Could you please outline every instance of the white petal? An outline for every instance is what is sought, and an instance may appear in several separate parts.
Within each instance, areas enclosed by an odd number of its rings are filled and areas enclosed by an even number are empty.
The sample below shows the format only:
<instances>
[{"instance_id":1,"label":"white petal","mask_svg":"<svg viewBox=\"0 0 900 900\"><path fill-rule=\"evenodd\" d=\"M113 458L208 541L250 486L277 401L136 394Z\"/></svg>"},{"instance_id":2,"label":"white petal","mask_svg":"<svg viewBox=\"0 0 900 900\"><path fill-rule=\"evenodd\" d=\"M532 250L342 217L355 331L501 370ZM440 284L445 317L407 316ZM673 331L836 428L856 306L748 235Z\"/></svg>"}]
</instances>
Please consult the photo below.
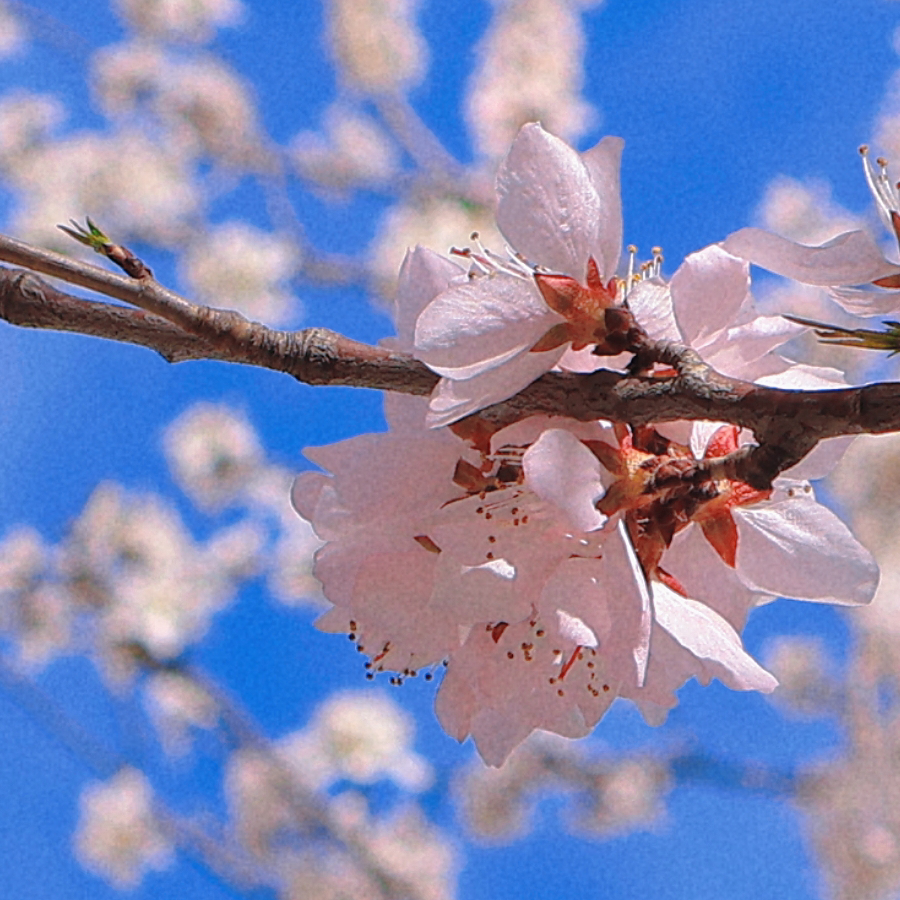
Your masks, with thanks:
<instances>
[{"instance_id":1,"label":"white petal","mask_svg":"<svg viewBox=\"0 0 900 900\"><path fill-rule=\"evenodd\" d=\"M556 324L563 322L563 318L549 308L531 281L509 275L497 274L476 278L463 284L451 287L433 300L420 315L415 328L415 355L438 374L457 379L469 378L499 366L523 351L529 349Z\"/></svg>"},{"instance_id":2,"label":"white petal","mask_svg":"<svg viewBox=\"0 0 900 900\"><path fill-rule=\"evenodd\" d=\"M847 232L819 246L813 247L796 243L787 239L756 228L745 228L729 236L721 245L728 251L770 271L803 283L822 286L866 284L887 276L900 273L900 267L887 261L873 238L867 233L860 231Z\"/></svg>"},{"instance_id":3,"label":"white petal","mask_svg":"<svg viewBox=\"0 0 900 900\"><path fill-rule=\"evenodd\" d=\"M704 358L715 369L723 374L738 378L745 378L752 364L803 331L803 327L786 319L782 316L760 316L745 324L725 329L712 345L704 350Z\"/></svg>"},{"instance_id":4,"label":"white petal","mask_svg":"<svg viewBox=\"0 0 900 900\"><path fill-rule=\"evenodd\" d=\"M715 244L688 256L671 279L670 287L675 317L682 333L684 342L694 347L702 347L712 335L731 325L747 298L750 282L748 265Z\"/></svg>"},{"instance_id":5,"label":"white petal","mask_svg":"<svg viewBox=\"0 0 900 900\"><path fill-rule=\"evenodd\" d=\"M840 519L816 501L808 485L798 481L795 487L786 488L793 496L734 509L734 514L738 529L737 572L748 586L779 596L851 605L869 603L878 585L878 568L872 556L854 537Z\"/></svg>"},{"instance_id":6,"label":"white petal","mask_svg":"<svg viewBox=\"0 0 900 900\"><path fill-rule=\"evenodd\" d=\"M601 272L606 279L612 277L617 270L622 250L623 232L620 174L621 158L624 146L624 139L607 135L595 146L582 154L582 159L592 178L604 214L597 220L594 256Z\"/></svg>"},{"instance_id":7,"label":"white petal","mask_svg":"<svg viewBox=\"0 0 900 900\"><path fill-rule=\"evenodd\" d=\"M814 366L803 364L793 364L783 372L759 378L757 383L767 386L792 390L815 390L847 387L847 382L843 372L835 368Z\"/></svg>"},{"instance_id":8,"label":"white petal","mask_svg":"<svg viewBox=\"0 0 900 900\"><path fill-rule=\"evenodd\" d=\"M826 477L838 463L856 438L853 434L822 440L816 446L801 462L785 471L784 476L799 480L816 480Z\"/></svg>"},{"instance_id":9,"label":"white petal","mask_svg":"<svg viewBox=\"0 0 900 900\"><path fill-rule=\"evenodd\" d=\"M588 167L577 152L533 122L521 129L498 173L497 180L498 203L497 224L509 243L530 260L550 270L569 275L584 282L588 259L594 255L604 278L612 277L618 262L619 245L613 250L610 243L621 231L621 210L618 192L618 163L616 145L612 142L598 150Z\"/></svg>"},{"instance_id":10,"label":"white petal","mask_svg":"<svg viewBox=\"0 0 900 900\"><path fill-rule=\"evenodd\" d=\"M522 352L499 368L491 369L466 380L441 379L432 394L429 413L425 421L432 428L448 425L474 412L515 395L554 366L563 352L563 348L540 353Z\"/></svg>"},{"instance_id":11,"label":"white petal","mask_svg":"<svg viewBox=\"0 0 900 900\"><path fill-rule=\"evenodd\" d=\"M570 432L560 429L549 429L524 453L523 462L526 484L542 499L554 504L565 513L572 524L580 531L588 532L602 527L608 518L597 510L595 504L604 495L604 487L601 481L601 466L596 456Z\"/></svg>"},{"instance_id":12,"label":"white petal","mask_svg":"<svg viewBox=\"0 0 900 900\"><path fill-rule=\"evenodd\" d=\"M882 315L895 312L900 308L900 291L838 287L829 291L829 295L844 309L854 315L867 316Z\"/></svg>"},{"instance_id":13,"label":"white petal","mask_svg":"<svg viewBox=\"0 0 900 900\"><path fill-rule=\"evenodd\" d=\"M401 267L394 308L394 318L397 335L397 346L409 352L413 346L416 320L424 309L437 295L446 290L453 279L465 276L464 269L442 256L422 247L418 246L408 251Z\"/></svg>"},{"instance_id":14,"label":"white petal","mask_svg":"<svg viewBox=\"0 0 900 900\"><path fill-rule=\"evenodd\" d=\"M669 286L656 278L641 281L628 293L628 305L637 320L642 326L652 340L665 340L683 342L683 336L675 318Z\"/></svg>"},{"instance_id":15,"label":"white petal","mask_svg":"<svg viewBox=\"0 0 900 900\"><path fill-rule=\"evenodd\" d=\"M594 632L579 618L559 609L556 613L558 626L560 635L577 646L594 648L600 645Z\"/></svg>"},{"instance_id":16,"label":"white petal","mask_svg":"<svg viewBox=\"0 0 900 900\"><path fill-rule=\"evenodd\" d=\"M777 680L757 663L743 648L740 637L727 621L703 603L683 597L659 582L653 582L652 596L656 622L682 646L702 661L708 661L724 671L714 673L730 687L740 690L756 690L770 693L777 685Z\"/></svg>"}]
</instances>

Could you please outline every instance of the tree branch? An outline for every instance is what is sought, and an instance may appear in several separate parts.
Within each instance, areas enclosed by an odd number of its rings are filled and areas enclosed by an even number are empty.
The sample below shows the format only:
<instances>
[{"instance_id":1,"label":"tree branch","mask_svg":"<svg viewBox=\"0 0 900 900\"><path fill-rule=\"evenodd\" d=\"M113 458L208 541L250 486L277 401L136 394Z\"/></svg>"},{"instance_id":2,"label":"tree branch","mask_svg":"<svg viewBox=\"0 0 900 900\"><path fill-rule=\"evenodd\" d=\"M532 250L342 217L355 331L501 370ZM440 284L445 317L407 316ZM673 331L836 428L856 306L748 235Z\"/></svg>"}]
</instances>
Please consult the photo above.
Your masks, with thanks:
<instances>
[{"instance_id":1,"label":"tree branch","mask_svg":"<svg viewBox=\"0 0 900 900\"><path fill-rule=\"evenodd\" d=\"M306 384L353 386L428 396L439 377L409 354L356 342L326 329L312 328L294 332L274 330L232 312L195 305L148 278L133 279L0 236L0 259L54 276L133 305L139 309L83 299L57 290L32 273L0 267L0 317L17 326L76 332L147 347L172 362L196 359L220 360L263 367L286 373ZM510 399L481 411L478 415L492 431L534 414L557 415L584 421L603 419L641 425L684 419L721 421L753 430L758 444L708 464L756 487L766 488L778 474L800 461L821 440L835 436L900 431L900 384L882 383L861 387L811 391L774 389L726 377L712 370L692 349L680 345L641 339L631 372L649 372L653 360L672 366L677 374L665 377L600 370L592 374L548 373Z\"/></svg>"}]
</instances>

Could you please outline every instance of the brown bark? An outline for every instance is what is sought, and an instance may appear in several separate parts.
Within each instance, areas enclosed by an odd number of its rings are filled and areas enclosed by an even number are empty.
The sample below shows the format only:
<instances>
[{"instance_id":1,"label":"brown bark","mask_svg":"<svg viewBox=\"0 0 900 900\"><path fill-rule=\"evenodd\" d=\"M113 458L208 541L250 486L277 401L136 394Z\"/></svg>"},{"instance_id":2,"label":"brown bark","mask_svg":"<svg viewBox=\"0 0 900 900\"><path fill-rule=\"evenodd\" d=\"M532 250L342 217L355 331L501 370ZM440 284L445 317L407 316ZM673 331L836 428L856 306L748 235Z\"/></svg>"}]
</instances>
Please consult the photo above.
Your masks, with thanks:
<instances>
[{"instance_id":1,"label":"brown bark","mask_svg":"<svg viewBox=\"0 0 900 900\"><path fill-rule=\"evenodd\" d=\"M17 326L76 332L147 347L171 362L205 359L220 360L274 369L307 384L356 386L427 396L439 379L426 366L404 352L358 343L326 329L312 328L294 332L274 330L233 312L198 306L149 279L132 279L0 236L0 258L34 271L0 267L0 317ZM709 368L694 351L681 345L643 340L637 346L631 374L602 370L592 374L548 373L514 397L481 411L480 416L494 429L534 414L558 415L580 420L605 419L638 425L682 419L722 421L753 430L757 443L715 463L726 467L729 475L761 488L804 457L820 440L840 435L900 431L900 384L886 383L832 390L803 391L769 388L725 377ZM130 304L125 306L75 297L53 287L32 272L37 270ZM675 368L675 377L655 377L648 373L654 361Z\"/></svg>"}]
</instances>

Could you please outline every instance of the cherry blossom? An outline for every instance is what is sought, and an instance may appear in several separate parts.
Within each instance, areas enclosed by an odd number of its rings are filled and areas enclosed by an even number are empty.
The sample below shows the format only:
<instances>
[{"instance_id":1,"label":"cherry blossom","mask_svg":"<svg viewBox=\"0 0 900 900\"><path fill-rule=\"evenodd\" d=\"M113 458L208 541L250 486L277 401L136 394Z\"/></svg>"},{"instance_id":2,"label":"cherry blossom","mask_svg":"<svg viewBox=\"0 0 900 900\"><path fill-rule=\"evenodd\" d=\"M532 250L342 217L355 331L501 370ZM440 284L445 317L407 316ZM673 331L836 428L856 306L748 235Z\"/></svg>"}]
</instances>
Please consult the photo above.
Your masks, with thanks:
<instances>
[{"instance_id":1,"label":"cherry blossom","mask_svg":"<svg viewBox=\"0 0 900 900\"><path fill-rule=\"evenodd\" d=\"M830 288L832 297L848 311L860 315L878 315L900 309L900 265L888 261L872 235L858 230L843 233L818 246L807 246L757 228L744 228L731 235L721 244L727 251L767 270L805 284ZM900 194L888 177L886 160L877 160L878 169L871 164L867 147L861 147L861 152L866 180L875 200L878 213L893 238L900 240ZM871 286L887 290L874 291ZM863 289L853 288L862 284Z\"/></svg>"},{"instance_id":2,"label":"cherry blossom","mask_svg":"<svg viewBox=\"0 0 900 900\"><path fill-rule=\"evenodd\" d=\"M414 353L442 377L432 399L429 421L433 425L448 424L487 405L510 397L559 362L568 346L578 348L603 343L607 336L606 311L616 303L618 290L615 274L621 252L622 224L619 190L619 163L623 142L610 136L582 155L534 123L522 127L497 175L497 225L516 252L507 263L487 252L471 255L477 265L468 281L453 285L435 297L417 319Z\"/></svg>"},{"instance_id":3,"label":"cherry blossom","mask_svg":"<svg viewBox=\"0 0 900 900\"><path fill-rule=\"evenodd\" d=\"M640 281L628 294L628 303L638 321L652 339L676 341L692 347L715 369L723 374L750 381L787 370L791 364L773 351L803 329L780 316L758 316L755 311L748 262L717 245L712 245L688 256L667 284L657 277Z\"/></svg>"}]
</instances>

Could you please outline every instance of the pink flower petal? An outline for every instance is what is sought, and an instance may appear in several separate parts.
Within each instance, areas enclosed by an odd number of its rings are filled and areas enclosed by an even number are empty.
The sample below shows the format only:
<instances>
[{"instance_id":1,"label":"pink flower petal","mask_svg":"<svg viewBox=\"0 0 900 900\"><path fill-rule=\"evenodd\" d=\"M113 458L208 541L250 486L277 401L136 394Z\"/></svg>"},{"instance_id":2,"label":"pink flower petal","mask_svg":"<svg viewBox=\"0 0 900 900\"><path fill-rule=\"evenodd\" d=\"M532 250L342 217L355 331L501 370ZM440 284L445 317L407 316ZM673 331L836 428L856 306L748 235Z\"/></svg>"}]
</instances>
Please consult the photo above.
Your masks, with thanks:
<instances>
[{"instance_id":1,"label":"pink flower petal","mask_svg":"<svg viewBox=\"0 0 900 900\"><path fill-rule=\"evenodd\" d=\"M563 429L548 429L526 451L522 460L527 485L540 497L563 511L574 526L580 531L589 532L602 527L608 519L596 509L596 503L605 492L601 479L601 466L596 456L574 435Z\"/></svg>"},{"instance_id":2,"label":"pink flower petal","mask_svg":"<svg viewBox=\"0 0 900 900\"><path fill-rule=\"evenodd\" d=\"M637 320L644 328L651 339L683 342L684 338L675 317L669 285L655 278L641 281L628 293L628 305Z\"/></svg>"},{"instance_id":3,"label":"pink flower petal","mask_svg":"<svg viewBox=\"0 0 900 900\"><path fill-rule=\"evenodd\" d=\"M428 249L418 246L408 251L401 266L394 308L394 320L397 333L395 343L400 349L411 351L413 347L416 322L422 311L436 296L446 290L454 279L464 277L466 273L459 265Z\"/></svg>"},{"instance_id":4,"label":"pink flower petal","mask_svg":"<svg viewBox=\"0 0 900 900\"><path fill-rule=\"evenodd\" d=\"M465 380L441 379L432 394L429 413L426 420L430 428L436 428L450 424L479 410L512 397L552 368L561 356L564 349L559 348L541 353L532 353L527 350L508 360L502 367L488 370Z\"/></svg>"},{"instance_id":5,"label":"pink flower petal","mask_svg":"<svg viewBox=\"0 0 900 900\"><path fill-rule=\"evenodd\" d=\"M749 268L746 262L726 252L720 246L712 245L688 256L671 279L670 288L675 318L679 325L683 341L691 346L699 348L718 332L732 324L746 299L750 288Z\"/></svg>"},{"instance_id":6,"label":"pink flower petal","mask_svg":"<svg viewBox=\"0 0 900 900\"><path fill-rule=\"evenodd\" d=\"M743 581L750 586L777 596L847 605L870 603L878 584L878 568L871 555L853 536L847 527L829 510L817 502L808 484L780 479L777 498L757 505L735 508L734 515L738 528L737 571Z\"/></svg>"},{"instance_id":7,"label":"pink flower petal","mask_svg":"<svg viewBox=\"0 0 900 900\"><path fill-rule=\"evenodd\" d=\"M865 289L842 287L836 287L829 292L832 299L848 312L855 315L864 316L883 315L896 312L900 307L900 291L892 290Z\"/></svg>"},{"instance_id":8,"label":"pink flower petal","mask_svg":"<svg viewBox=\"0 0 900 900\"><path fill-rule=\"evenodd\" d=\"M711 366L721 373L732 377L745 379L753 364L772 351L803 331L803 327L786 319L782 316L759 316L745 324L725 329L711 347L704 349L704 357Z\"/></svg>"},{"instance_id":9,"label":"pink flower petal","mask_svg":"<svg viewBox=\"0 0 900 900\"><path fill-rule=\"evenodd\" d=\"M622 251L623 237L623 223L621 197L620 170L624 141L621 137L605 136L592 148L582 153L581 157L591 176L601 207L605 212L595 224L596 232L594 256L602 275L610 279L617 270Z\"/></svg>"},{"instance_id":10,"label":"pink flower petal","mask_svg":"<svg viewBox=\"0 0 900 900\"><path fill-rule=\"evenodd\" d=\"M456 379L468 379L502 365L518 354L529 350L549 329L565 320L549 308L532 282L524 278L501 274L475 278L462 284L453 286L434 299L419 316L415 332L415 355L439 375Z\"/></svg>"},{"instance_id":11,"label":"pink flower petal","mask_svg":"<svg viewBox=\"0 0 900 900\"><path fill-rule=\"evenodd\" d=\"M498 200L497 223L509 243L531 261L553 271L569 275L580 281L584 281L589 257L594 256L605 280L614 274L621 248L621 212L618 169L622 143L619 139L608 139L596 147L587 166L576 151L533 122L521 129L498 173L497 182Z\"/></svg>"},{"instance_id":12,"label":"pink flower petal","mask_svg":"<svg viewBox=\"0 0 900 900\"><path fill-rule=\"evenodd\" d=\"M887 276L900 273L900 267L887 261L873 238L865 232L855 231L844 233L820 246L812 247L796 243L787 239L756 228L745 228L730 235L722 244L725 250L767 270L802 283L821 286L866 284Z\"/></svg>"},{"instance_id":13,"label":"pink flower petal","mask_svg":"<svg viewBox=\"0 0 900 900\"><path fill-rule=\"evenodd\" d=\"M771 692L777 685L777 680L757 663L743 648L740 637L727 621L703 603L682 596L659 582L653 582L653 607L656 622L685 649L698 659L705 674L717 677L732 689ZM651 644L651 655L657 651Z\"/></svg>"}]
</instances>

